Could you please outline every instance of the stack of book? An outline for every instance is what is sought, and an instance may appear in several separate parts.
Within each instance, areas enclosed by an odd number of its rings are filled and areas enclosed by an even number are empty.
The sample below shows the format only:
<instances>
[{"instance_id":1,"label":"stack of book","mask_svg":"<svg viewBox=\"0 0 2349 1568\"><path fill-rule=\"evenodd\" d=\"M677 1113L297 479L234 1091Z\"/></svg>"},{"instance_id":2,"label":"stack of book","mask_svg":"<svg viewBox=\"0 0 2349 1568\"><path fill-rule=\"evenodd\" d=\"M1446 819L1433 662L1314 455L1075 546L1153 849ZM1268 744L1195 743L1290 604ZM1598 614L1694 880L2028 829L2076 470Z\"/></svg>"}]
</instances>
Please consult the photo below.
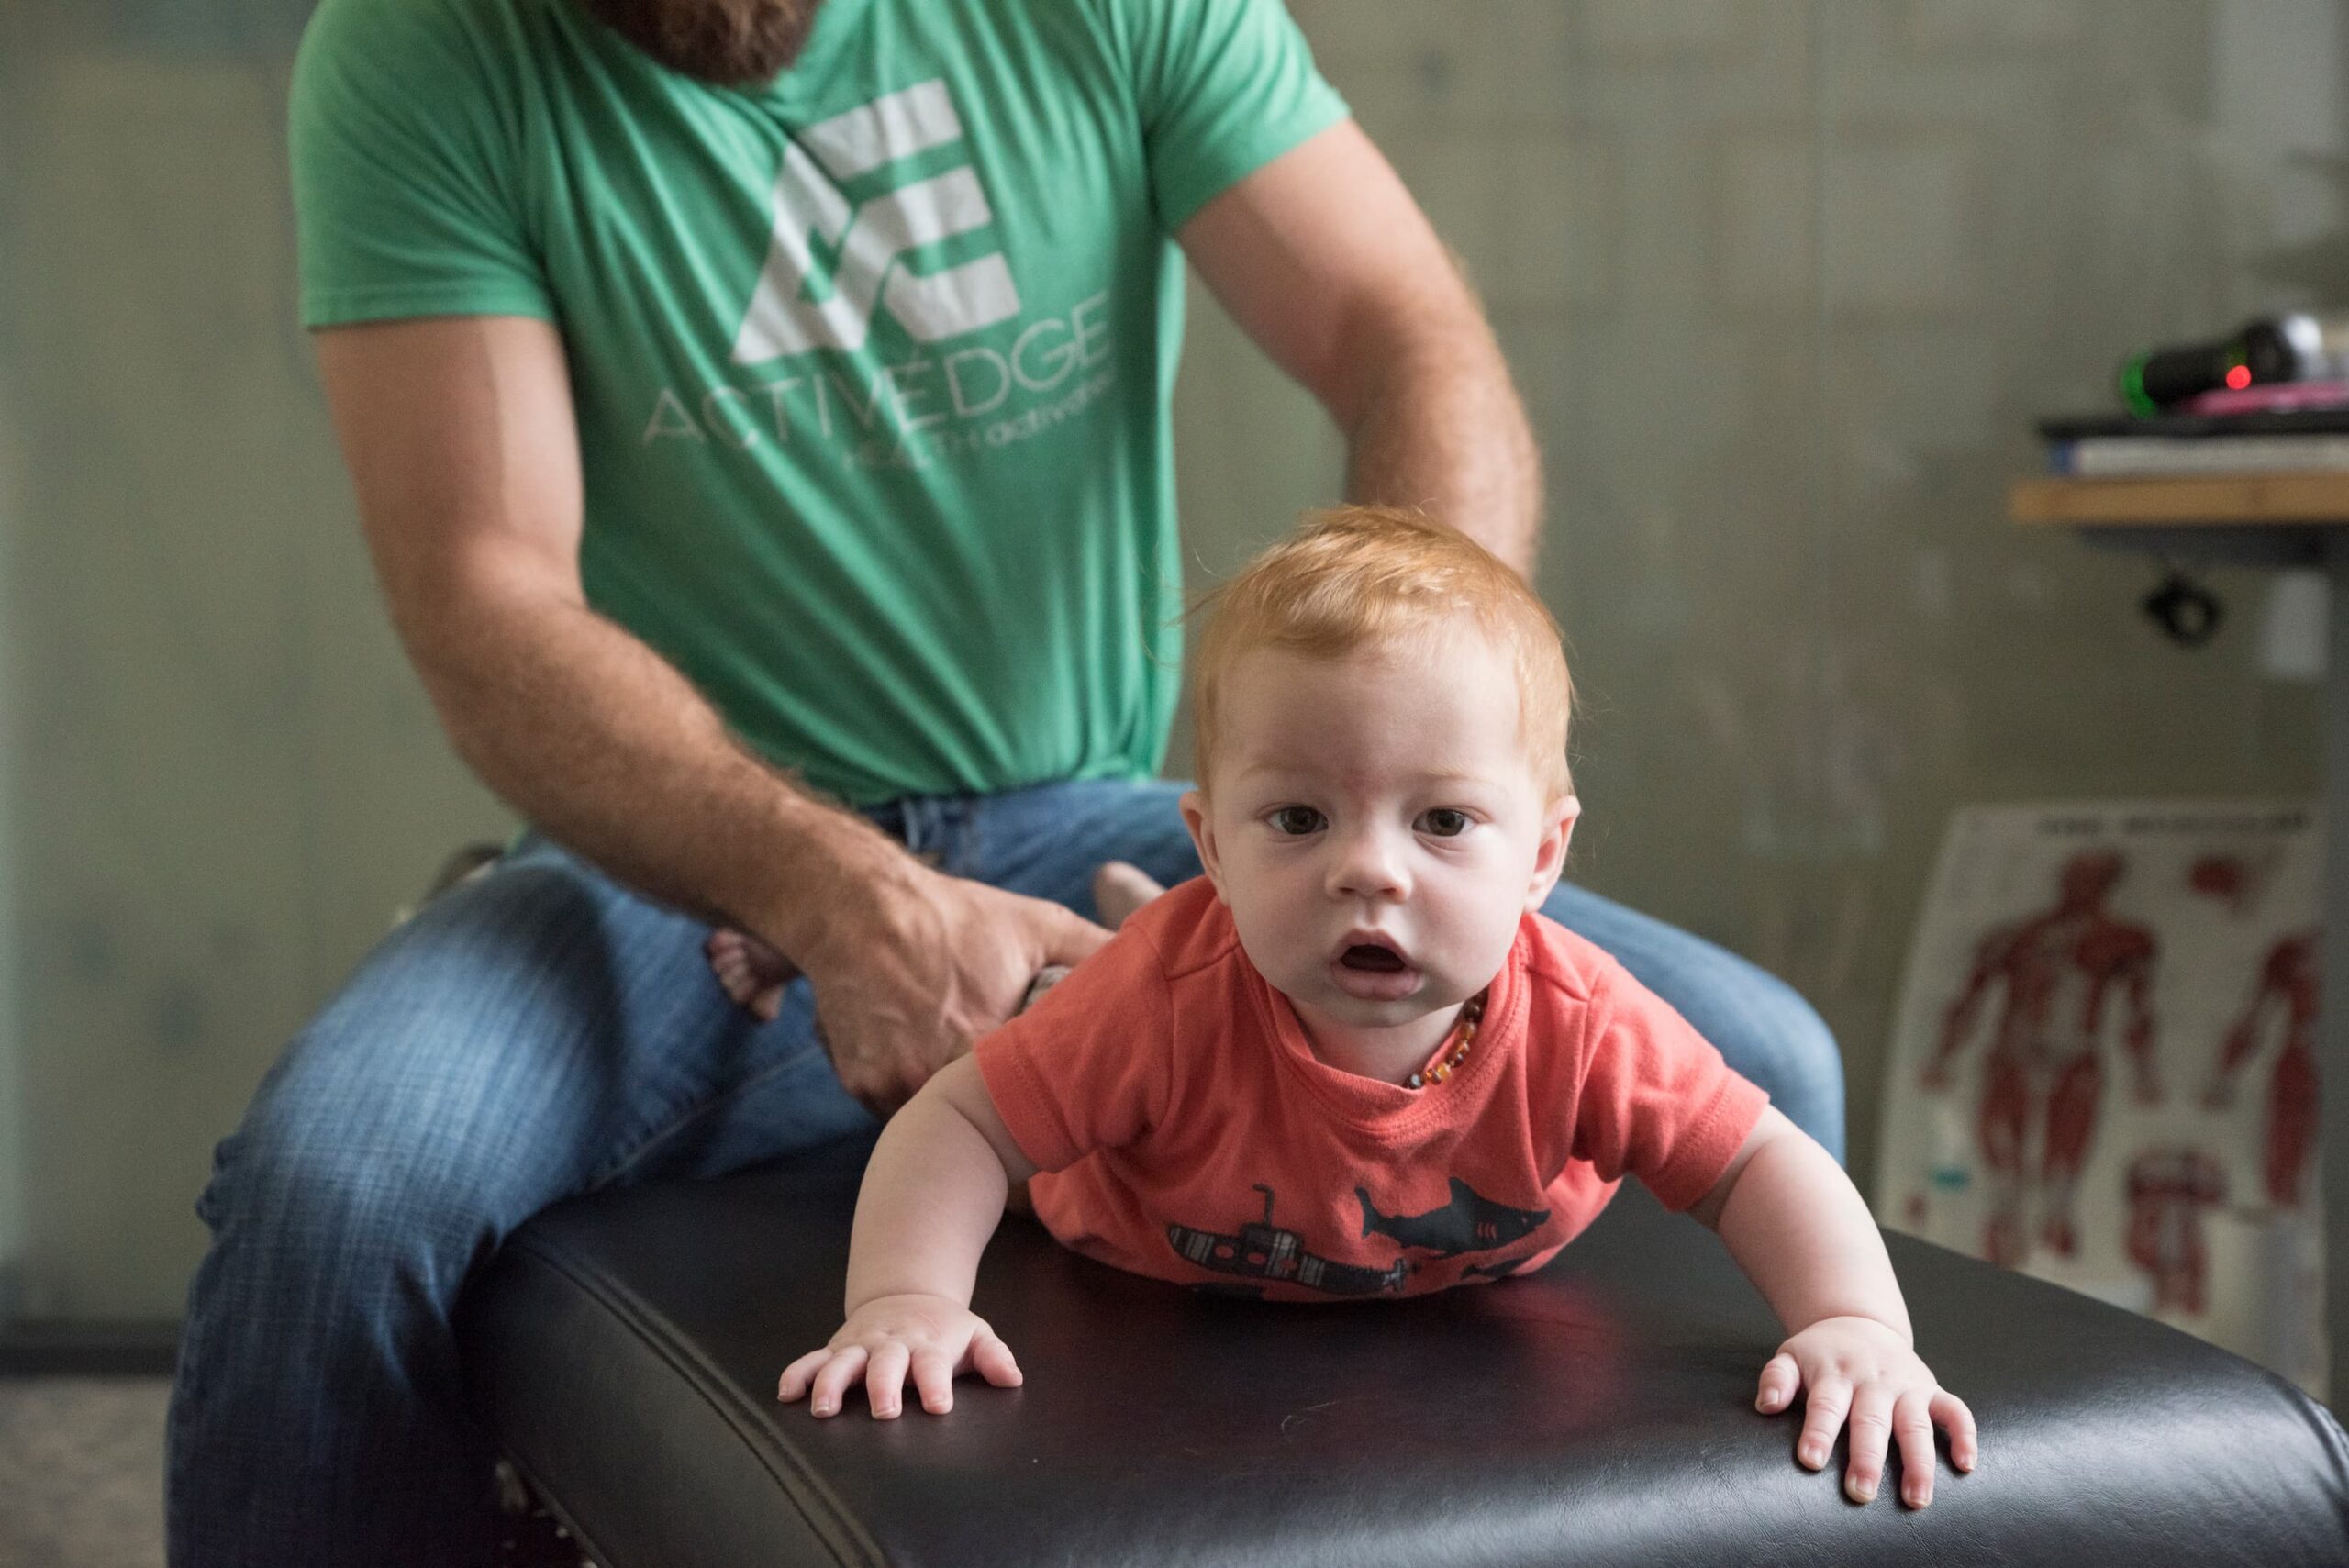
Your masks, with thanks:
<instances>
[{"instance_id":1,"label":"stack of book","mask_svg":"<svg viewBox=\"0 0 2349 1568\"><path fill-rule=\"evenodd\" d=\"M2047 444L2051 471L2062 476L2108 478L2349 473L2349 383L2297 384L2210 394L2171 411L2149 416L2119 413L2043 419L2036 427Z\"/></svg>"}]
</instances>

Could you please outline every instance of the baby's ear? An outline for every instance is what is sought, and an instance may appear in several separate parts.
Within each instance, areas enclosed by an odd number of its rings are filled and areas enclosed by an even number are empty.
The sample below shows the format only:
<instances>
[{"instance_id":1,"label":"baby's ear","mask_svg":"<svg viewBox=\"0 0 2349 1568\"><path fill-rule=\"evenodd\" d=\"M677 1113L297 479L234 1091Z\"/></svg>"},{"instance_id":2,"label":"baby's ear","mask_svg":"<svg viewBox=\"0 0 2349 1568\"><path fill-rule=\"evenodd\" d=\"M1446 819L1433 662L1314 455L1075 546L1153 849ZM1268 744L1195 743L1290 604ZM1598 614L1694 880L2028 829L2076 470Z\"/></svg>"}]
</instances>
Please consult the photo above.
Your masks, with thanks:
<instances>
[{"instance_id":1,"label":"baby's ear","mask_svg":"<svg viewBox=\"0 0 2349 1568\"><path fill-rule=\"evenodd\" d=\"M1184 793L1178 803L1186 828L1193 840L1206 874L1216 890L1219 901L1226 902L1212 824L1206 797L1200 790L1194 788Z\"/></svg>"},{"instance_id":2,"label":"baby's ear","mask_svg":"<svg viewBox=\"0 0 2349 1568\"><path fill-rule=\"evenodd\" d=\"M1544 812L1542 838L1539 843L1525 908L1530 912L1541 908L1561 876L1574 829L1581 810L1578 799L1570 795L1551 803Z\"/></svg>"}]
</instances>

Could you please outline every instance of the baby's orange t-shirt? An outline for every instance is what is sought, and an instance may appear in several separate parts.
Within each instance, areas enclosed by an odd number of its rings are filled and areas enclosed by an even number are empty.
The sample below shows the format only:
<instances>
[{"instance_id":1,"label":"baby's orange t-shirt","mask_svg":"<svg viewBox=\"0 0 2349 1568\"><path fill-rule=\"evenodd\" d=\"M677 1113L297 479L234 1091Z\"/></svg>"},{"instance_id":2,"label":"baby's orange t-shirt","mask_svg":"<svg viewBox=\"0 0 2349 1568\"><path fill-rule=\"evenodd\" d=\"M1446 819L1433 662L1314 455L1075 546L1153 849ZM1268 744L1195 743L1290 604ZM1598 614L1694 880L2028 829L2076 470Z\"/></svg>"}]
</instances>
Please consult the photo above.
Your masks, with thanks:
<instances>
[{"instance_id":1,"label":"baby's orange t-shirt","mask_svg":"<svg viewBox=\"0 0 2349 1568\"><path fill-rule=\"evenodd\" d=\"M1600 950L1543 917L1528 914L1488 998L1472 1051L1446 1080L1415 1090L1339 1070L1317 1059L1290 1002L1264 980L1242 951L1228 909L1202 876L1160 896L1030 1009L976 1043L977 1062L998 1115L1040 1173L1030 1184L1037 1216L1064 1245L1106 1263L1188 1285L1296 1300L1426 1292L1541 1266L1600 1213L1623 1174L1636 1174L1670 1209L1686 1209L1710 1190L1760 1118L1767 1095L1728 1067L1714 1046Z\"/></svg>"}]
</instances>

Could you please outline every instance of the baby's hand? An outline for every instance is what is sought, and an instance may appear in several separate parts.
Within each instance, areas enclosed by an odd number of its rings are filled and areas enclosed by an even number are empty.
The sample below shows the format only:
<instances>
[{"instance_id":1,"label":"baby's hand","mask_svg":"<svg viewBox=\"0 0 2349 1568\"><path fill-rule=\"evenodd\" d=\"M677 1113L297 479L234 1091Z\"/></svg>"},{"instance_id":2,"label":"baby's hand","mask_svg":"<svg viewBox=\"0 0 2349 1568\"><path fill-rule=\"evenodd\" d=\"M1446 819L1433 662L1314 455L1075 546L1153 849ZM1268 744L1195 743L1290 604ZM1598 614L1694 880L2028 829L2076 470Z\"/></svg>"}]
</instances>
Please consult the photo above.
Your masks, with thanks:
<instances>
[{"instance_id":1,"label":"baby's hand","mask_svg":"<svg viewBox=\"0 0 2349 1568\"><path fill-rule=\"evenodd\" d=\"M1807 1412L1798 1448L1798 1462L1816 1471L1827 1464L1835 1436L1849 1417L1851 1434L1844 1490L1854 1502L1873 1500L1882 1475L1889 1439L1898 1440L1903 1462L1903 1500L1915 1508L1929 1505L1937 1464L1932 1428L1937 1423L1949 1431L1953 1463L1961 1472L1972 1471L1978 1459L1975 1419L1963 1400L1941 1388L1931 1371L1893 1329L1871 1318L1848 1315L1821 1319L1787 1340L1761 1373L1756 1407L1766 1414L1786 1409L1799 1388L1809 1387Z\"/></svg>"},{"instance_id":2,"label":"baby's hand","mask_svg":"<svg viewBox=\"0 0 2349 1568\"><path fill-rule=\"evenodd\" d=\"M960 1373L975 1369L992 1385L1017 1387L1023 1379L1008 1345L980 1318L960 1304L939 1295L907 1294L874 1298L860 1306L825 1348L798 1358L781 1374L778 1397L786 1404L809 1396L811 1413L819 1418L836 1414L847 1388L863 1374L873 1417L888 1419L900 1414L900 1396L908 1370L926 1410L940 1415L952 1408L952 1382Z\"/></svg>"}]
</instances>

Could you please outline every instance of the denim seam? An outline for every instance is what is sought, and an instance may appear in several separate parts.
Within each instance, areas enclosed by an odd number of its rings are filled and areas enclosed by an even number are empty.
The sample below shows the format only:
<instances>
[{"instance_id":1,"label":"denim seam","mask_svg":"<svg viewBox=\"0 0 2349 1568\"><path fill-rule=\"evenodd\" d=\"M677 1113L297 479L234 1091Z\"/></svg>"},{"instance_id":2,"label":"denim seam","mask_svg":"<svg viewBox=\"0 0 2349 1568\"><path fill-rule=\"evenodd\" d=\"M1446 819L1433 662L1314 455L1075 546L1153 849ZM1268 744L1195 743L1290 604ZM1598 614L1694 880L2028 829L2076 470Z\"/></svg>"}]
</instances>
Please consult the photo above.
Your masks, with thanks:
<instances>
[{"instance_id":1,"label":"denim seam","mask_svg":"<svg viewBox=\"0 0 2349 1568\"><path fill-rule=\"evenodd\" d=\"M960 848L961 875L976 880L980 875L980 869L985 863L985 827L988 813L973 809L964 818Z\"/></svg>"},{"instance_id":2,"label":"denim seam","mask_svg":"<svg viewBox=\"0 0 2349 1568\"><path fill-rule=\"evenodd\" d=\"M798 1064L799 1057L796 1054L695 1102L648 1134L607 1173L590 1178L584 1192L599 1192L622 1180L650 1154L695 1122L704 1118L729 1101L748 1093Z\"/></svg>"}]
</instances>

